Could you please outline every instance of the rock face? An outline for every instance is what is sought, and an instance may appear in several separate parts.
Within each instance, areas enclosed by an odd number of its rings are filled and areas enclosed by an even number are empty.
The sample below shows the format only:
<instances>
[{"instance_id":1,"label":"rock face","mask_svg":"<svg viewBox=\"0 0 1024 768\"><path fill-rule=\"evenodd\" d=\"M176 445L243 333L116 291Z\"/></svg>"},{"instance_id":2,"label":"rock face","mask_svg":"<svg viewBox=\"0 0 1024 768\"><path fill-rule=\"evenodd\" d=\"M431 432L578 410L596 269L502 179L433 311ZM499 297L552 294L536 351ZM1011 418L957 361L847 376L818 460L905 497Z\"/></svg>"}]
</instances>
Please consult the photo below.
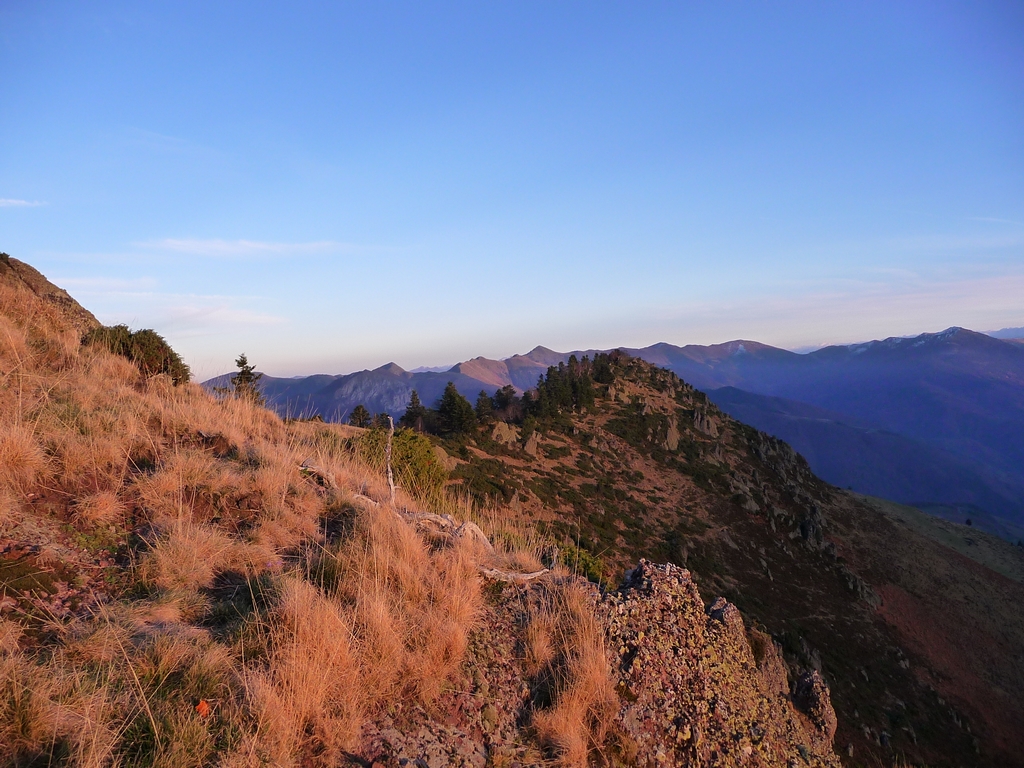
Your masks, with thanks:
<instances>
[{"instance_id":1,"label":"rock face","mask_svg":"<svg viewBox=\"0 0 1024 768\"><path fill-rule=\"evenodd\" d=\"M837 727L837 719L831 704L829 690L818 669L804 674L798 679L794 688L794 702L812 721L831 743Z\"/></svg>"},{"instance_id":2,"label":"rock face","mask_svg":"<svg viewBox=\"0 0 1024 768\"><path fill-rule=\"evenodd\" d=\"M40 272L29 265L11 257L4 253L0 253L0 282L27 289L47 302L56 306L78 331L83 332L101 325L93 314L84 308L64 290L51 283Z\"/></svg>"},{"instance_id":3,"label":"rock face","mask_svg":"<svg viewBox=\"0 0 1024 768\"><path fill-rule=\"evenodd\" d=\"M716 419L708 413L707 409L696 409L693 416L695 428L700 432L711 437L717 437L719 433L718 425Z\"/></svg>"},{"instance_id":4,"label":"rock face","mask_svg":"<svg viewBox=\"0 0 1024 768\"><path fill-rule=\"evenodd\" d=\"M818 673L800 689L813 725L796 712L786 692L784 667L770 638L760 635L757 660L737 607L718 597L706 615L699 593L688 571L677 567L643 562L629 574L621 590L605 597L610 647L616 652L622 705L620 716L621 727L637 744L636 762L641 765L840 765L830 746L836 723L824 681Z\"/></svg>"}]
</instances>

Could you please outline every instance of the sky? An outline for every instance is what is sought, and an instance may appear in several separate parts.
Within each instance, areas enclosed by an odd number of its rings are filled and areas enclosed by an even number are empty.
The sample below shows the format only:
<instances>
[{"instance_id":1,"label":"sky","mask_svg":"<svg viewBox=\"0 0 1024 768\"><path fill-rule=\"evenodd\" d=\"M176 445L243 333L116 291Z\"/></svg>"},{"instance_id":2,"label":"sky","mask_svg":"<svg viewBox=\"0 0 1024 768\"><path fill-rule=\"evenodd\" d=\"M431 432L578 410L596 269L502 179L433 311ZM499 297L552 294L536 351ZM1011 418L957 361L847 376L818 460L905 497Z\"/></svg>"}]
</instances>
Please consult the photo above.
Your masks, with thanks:
<instances>
[{"instance_id":1,"label":"sky","mask_svg":"<svg viewBox=\"0 0 1024 768\"><path fill-rule=\"evenodd\" d=\"M459 3L5 2L0 13L0 250L33 265L108 323L154 328L169 340L202 379L230 370L239 352L269 374L345 373L394 361L407 368L445 364L477 356L504 357L542 345L558 350L720 342L741 337L793 349L936 331L955 325L984 330L1024 325L1024 5L1013 2L696 3L516 2Z\"/></svg>"}]
</instances>

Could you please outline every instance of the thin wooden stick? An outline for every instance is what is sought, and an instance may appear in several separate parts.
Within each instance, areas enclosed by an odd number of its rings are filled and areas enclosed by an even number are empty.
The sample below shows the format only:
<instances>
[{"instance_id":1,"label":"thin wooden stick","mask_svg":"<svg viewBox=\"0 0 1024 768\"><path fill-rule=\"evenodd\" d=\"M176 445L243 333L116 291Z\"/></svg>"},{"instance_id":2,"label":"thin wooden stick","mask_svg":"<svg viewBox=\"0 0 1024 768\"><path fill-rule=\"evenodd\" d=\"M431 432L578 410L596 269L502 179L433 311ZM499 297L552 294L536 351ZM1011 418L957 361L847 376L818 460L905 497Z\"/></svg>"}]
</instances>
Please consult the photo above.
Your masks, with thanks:
<instances>
[{"instance_id":1,"label":"thin wooden stick","mask_svg":"<svg viewBox=\"0 0 1024 768\"><path fill-rule=\"evenodd\" d=\"M393 419L389 414L388 418L389 424L389 429L385 455L386 463L387 478L390 490L391 502L393 508L396 501L396 491L392 468L392 445L394 433L394 423Z\"/></svg>"}]
</instances>

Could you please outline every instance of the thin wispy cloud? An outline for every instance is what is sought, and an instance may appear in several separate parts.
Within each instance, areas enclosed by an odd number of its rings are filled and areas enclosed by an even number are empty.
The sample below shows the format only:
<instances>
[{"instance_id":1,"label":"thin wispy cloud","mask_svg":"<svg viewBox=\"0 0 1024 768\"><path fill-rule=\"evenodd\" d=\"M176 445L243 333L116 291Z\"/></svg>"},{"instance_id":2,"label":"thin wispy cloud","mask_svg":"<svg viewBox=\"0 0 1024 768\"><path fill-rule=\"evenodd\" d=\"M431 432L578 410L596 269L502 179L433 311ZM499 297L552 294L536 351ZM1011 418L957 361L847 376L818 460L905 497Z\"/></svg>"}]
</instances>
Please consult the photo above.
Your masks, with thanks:
<instances>
[{"instance_id":1,"label":"thin wispy cloud","mask_svg":"<svg viewBox=\"0 0 1024 768\"><path fill-rule=\"evenodd\" d=\"M31 201L19 199L0 198L0 207L37 207L45 205L47 204L45 202L37 201Z\"/></svg>"},{"instance_id":2,"label":"thin wispy cloud","mask_svg":"<svg viewBox=\"0 0 1024 768\"><path fill-rule=\"evenodd\" d=\"M212 329L221 329L227 326L268 326L277 325L287 322L286 318L269 313L234 307L227 304L207 305L191 304L193 305L179 305L166 310L166 316L170 326L182 329L198 330L207 333Z\"/></svg>"},{"instance_id":3,"label":"thin wispy cloud","mask_svg":"<svg viewBox=\"0 0 1024 768\"><path fill-rule=\"evenodd\" d=\"M100 293L137 293L153 291L158 282L152 277L143 277L127 279L121 278L97 277L76 277L62 278L58 276L54 278L54 282L66 290L85 294Z\"/></svg>"},{"instance_id":4,"label":"thin wispy cloud","mask_svg":"<svg viewBox=\"0 0 1024 768\"><path fill-rule=\"evenodd\" d=\"M999 249L1024 246L1024 235L973 235L941 234L899 238L890 242L897 250L916 251L974 251Z\"/></svg>"},{"instance_id":5,"label":"thin wispy cloud","mask_svg":"<svg viewBox=\"0 0 1024 768\"><path fill-rule=\"evenodd\" d=\"M197 255L228 257L263 256L323 253L354 250L355 245L333 241L320 241L295 243L246 240L204 239L186 239L168 238L160 240L134 243L135 246L154 250Z\"/></svg>"},{"instance_id":6,"label":"thin wispy cloud","mask_svg":"<svg viewBox=\"0 0 1024 768\"><path fill-rule=\"evenodd\" d=\"M970 220L975 221L993 223L1008 224L1016 226L1024 226L1024 222L994 217L971 217Z\"/></svg>"}]
</instances>

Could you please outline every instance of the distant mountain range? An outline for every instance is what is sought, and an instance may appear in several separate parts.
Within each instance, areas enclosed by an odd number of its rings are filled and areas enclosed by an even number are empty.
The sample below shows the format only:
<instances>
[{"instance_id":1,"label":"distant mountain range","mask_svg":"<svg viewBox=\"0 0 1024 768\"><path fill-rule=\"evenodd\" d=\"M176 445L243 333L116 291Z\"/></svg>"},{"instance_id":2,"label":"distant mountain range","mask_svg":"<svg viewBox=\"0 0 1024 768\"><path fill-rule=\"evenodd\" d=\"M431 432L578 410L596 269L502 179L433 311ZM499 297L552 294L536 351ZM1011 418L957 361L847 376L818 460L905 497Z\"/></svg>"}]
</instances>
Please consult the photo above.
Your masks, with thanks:
<instances>
[{"instance_id":1,"label":"distant mountain range","mask_svg":"<svg viewBox=\"0 0 1024 768\"><path fill-rule=\"evenodd\" d=\"M920 507L961 522L965 519L1008 538L1024 535L1024 344L960 328L951 328L939 333L825 348L804 355L741 339L712 346L658 344L625 352L672 371L708 395L724 412L783 439L806 457L815 473L833 484ZM529 353L498 361L480 357L457 364L447 371L408 372L394 364L346 375L321 375L288 379L265 376L260 385L270 405L283 415L310 416L317 414L330 421L343 421L358 403L372 412L403 413L414 388L426 405L436 401L449 380L471 400L482 390L489 393L509 383L521 391L532 387L548 367L567 360L570 354L593 355L597 349L562 353L538 346ZM228 375L205 384L225 386Z\"/></svg>"}]
</instances>

